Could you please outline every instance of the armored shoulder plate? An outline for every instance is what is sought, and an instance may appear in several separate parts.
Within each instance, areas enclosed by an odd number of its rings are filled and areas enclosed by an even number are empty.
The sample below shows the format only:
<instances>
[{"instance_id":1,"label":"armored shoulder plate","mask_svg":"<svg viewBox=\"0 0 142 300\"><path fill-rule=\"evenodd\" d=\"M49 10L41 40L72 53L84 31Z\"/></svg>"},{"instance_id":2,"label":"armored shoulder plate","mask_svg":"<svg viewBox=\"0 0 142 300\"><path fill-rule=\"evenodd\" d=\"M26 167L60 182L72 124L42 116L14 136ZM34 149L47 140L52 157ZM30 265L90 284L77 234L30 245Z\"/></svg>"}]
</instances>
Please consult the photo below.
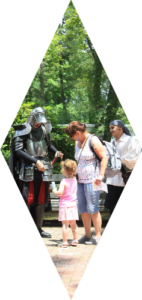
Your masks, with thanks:
<instances>
[{"instance_id":1,"label":"armored shoulder plate","mask_svg":"<svg viewBox=\"0 0 142 300\"><path fill-rule=\"evenodd\" d=\"M50 121L48 119L47 123L44 124L46 131L46 135L50 133L52 130L52 126Z\"/></svg>"},{"instance_id":2,"label":"armored shoulder plate","mask_svg":"<svg viewBox=\"0 0 142 300\"><path fill-rule=\"evenodd\" d=\"M48 147L50 147L51 143L51 138L50 133L52 129L52 126L49 120L48 123L47 123L42 126L45 137Z\"/></svg>"},{"instance_id":3,"label":"armored shoulder plate","mask_svg":"<svg viewBox=\"0 0 142 300\"><path fill-rule=\"evenodd\" d=\"M13 126L13 127L16 131L14 137L14 138L17 137L26 135L30 133L31 131L31 125L27 123L25 123L21 125Z\"/></svg>"}]
</instances>

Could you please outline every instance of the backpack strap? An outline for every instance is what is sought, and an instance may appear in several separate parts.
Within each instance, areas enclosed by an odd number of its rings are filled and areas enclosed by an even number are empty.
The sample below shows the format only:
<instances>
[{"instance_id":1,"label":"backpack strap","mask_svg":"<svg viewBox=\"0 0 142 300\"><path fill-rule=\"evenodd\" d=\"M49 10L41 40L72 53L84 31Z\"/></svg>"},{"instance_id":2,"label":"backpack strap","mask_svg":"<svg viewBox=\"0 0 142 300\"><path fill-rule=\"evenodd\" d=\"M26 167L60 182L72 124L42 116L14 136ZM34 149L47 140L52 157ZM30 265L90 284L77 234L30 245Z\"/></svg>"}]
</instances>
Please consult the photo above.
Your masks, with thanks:
<instances>
[{"instance_id":1,"label":"backpack strap","mask_svg":"<svg viewBox=\"0 0 142 300\"><path fill-rule=\"evenodd\" d=\"M115 142L116 141L112 140L112 143L115 147Z\"/></svg>"},{"instance_id":2,"label":"backpack strap","mask_svg":"<svg viewBox=\"0 0 142 300\"><path fill-rule=\"evenodd\" d=\"M115 153L117 150L115 143L115 140L112 141L112 142L114 149Z\"/></svg>"},{"instance_id":3,"label":"backpack strap","mask_svg":"<svg viewBox=\"0 0 142 300\"><path fill-rule=\"evenodd\" d=\"M96 156L96 157L99 161L100 163L101 160L94 150L91 140L93 136L96 136L104 146L104 143L99 136L98 136L94 134L93 134L91 135L90 136L88 142L88 144L91 150Z\"/></svg>"}]
</instances>

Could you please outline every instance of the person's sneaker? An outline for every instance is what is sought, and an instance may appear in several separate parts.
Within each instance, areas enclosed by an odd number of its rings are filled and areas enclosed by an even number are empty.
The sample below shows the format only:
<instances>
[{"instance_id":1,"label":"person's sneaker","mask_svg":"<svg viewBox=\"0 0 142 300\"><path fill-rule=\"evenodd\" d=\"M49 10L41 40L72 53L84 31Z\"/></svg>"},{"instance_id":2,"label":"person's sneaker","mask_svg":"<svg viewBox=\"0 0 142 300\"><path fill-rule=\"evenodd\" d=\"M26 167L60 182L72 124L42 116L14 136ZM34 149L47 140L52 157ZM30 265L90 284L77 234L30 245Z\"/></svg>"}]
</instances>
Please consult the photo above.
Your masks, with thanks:
<instances>
[{"instance_id":1,"label":"person's sneaker","mask_svg":"<svg viewBox=\"0 0 142 300\"><path fill-rule=\"evenodd\" d=\"M85 244L88 245L97 245L99 243L100 239L92 238L88 241L85 241Z\"/></svg>"},{"instance_id":2,"label":"person's sneaker","mask_svg":"<svg viewBox=\"0 0 142 300\"><path fill-rule=\"evenodd\" d=\"M78 244L85 244L85 243L90 241L92 239L90 238L89 238L84 235L83 237L78 240Z\"/></svg>"}]
</instances>

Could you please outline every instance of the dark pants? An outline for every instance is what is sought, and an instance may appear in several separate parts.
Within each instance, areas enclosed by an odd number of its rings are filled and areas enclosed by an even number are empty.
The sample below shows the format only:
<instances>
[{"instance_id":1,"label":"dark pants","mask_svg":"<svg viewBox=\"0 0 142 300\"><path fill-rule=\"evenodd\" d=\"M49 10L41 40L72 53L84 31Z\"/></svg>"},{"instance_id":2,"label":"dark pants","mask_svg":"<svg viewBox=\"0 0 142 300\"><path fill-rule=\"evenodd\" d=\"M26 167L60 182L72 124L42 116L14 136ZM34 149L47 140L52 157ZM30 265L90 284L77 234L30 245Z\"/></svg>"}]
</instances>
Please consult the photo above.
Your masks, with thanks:
<instances>
[{"instance_id":1,"label":"dark pants","mask_svg":"<svg viewBox=\"0 0 142 300\"><path fill-rule=\"evenodd\" d=\"M28 205L29 210L34 221L39 231L42 226L43 219L45 207L45 205L43 204L40 205L36 205L32 206L33 205Z\"/></svg>"},{"instance_id":2,"label":"dark pants","mask_svg":"<svg viewBox=\"0 0 142 300\"><path fill-rule=\"evenodd\" d=\"M112 218L114 211L115 210L109 210L110 216Z\"/></svg>"},{"instance_id":3,"label":"dark pants","mask_svg":"<svg viewBox=\"0 0 142 300\"><path fill-rule=\"evenodd\" d=\"M108 186L108 193L106 194L105 203L106 204L104 204L106 208L110 210L110 213L111 215L113 211L123 191L124 187L110 185L106 185Z\"/></svg>"},{"instance_id":4,"label":"dark pants","mask_svg":"<svg viewBox=\"0 0 142 300\"><path fill-rule=\"evenodd\" d=\"M49 187L49 182L43 182L42 177L42 172L37 171L39 170L34 170L34 181L30 181L28 182L20 180L19 181L19 186L20 194L22 197L23 201L25 204L26 205L31 205L32 203L32 206L38 205L45 204L45 211L50 211L52 210L50 198Z\"/></svg>"}]
</instances>

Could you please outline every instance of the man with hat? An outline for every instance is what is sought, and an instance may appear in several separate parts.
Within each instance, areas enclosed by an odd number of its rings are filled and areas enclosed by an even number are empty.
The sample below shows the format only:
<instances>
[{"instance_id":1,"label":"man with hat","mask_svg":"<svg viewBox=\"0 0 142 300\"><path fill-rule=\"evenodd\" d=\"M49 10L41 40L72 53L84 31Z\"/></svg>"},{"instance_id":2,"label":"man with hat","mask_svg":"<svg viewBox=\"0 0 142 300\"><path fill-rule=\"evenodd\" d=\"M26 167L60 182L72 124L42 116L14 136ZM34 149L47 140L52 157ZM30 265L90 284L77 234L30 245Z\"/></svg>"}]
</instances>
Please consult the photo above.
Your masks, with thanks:
<instances>
[{"instance_id":1,"label":"man with hat","mask_svg":"<svg viewBox=\"0 0 142 300\"><path fill-rule=\"evenodd\" d=\"M52 167L49 163L48 154L49 151L55 153L55 156L63 157L63 153L59 152L51 143L50 134L52 127L50 121L46 119L45 111L41 106L32 110L30 114L26 123L17 126L13 126L15 130L14 141L11 153L9 166L12 173L16 181L33 219L41 236L46 238L50 238L52 236L50 234L45 232L41 228L43 220L44 210L48 211L51 210L51 206L49 198L49 180L52 180Z\"/></svg>"}]
</instances>

